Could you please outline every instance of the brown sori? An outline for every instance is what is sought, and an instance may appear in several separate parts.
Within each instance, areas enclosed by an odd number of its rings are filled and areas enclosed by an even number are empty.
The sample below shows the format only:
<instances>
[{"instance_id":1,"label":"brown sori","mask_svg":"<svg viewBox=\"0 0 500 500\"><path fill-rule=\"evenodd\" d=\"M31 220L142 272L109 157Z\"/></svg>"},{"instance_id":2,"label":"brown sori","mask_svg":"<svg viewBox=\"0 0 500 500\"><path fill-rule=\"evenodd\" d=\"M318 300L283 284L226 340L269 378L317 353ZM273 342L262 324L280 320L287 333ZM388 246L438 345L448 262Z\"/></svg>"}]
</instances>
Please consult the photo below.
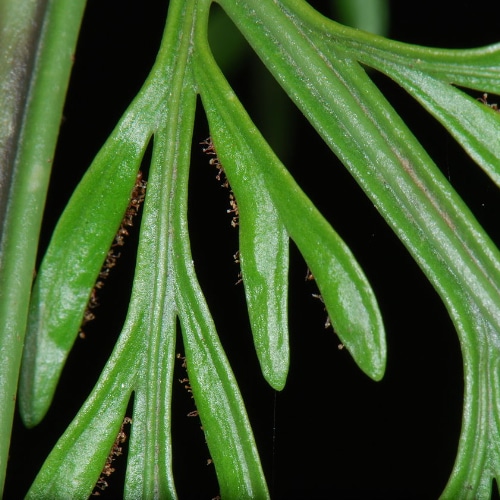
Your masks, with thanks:
<instances>
[{"instance_id":1,"label":"brown sori","mask_svg":"<svg viewBox=\"0 0 500 500\"><path fill-rule=\"evenodd\" d=\"M119 228L101 269L98 278L90 295L88 304L83 317L79 335L81 338L85 338L85 334L83 328L88 322L92 321L95 317L93 310L97 308L99 304L98 297L98 290L103 288L110 271L116 264L121 254L118 250L125 242L125 238L129 235L128 228L133 226L133 220L137 215L142 204L144 202L147 183L143 178L143 174L140 170L137 175L135 184L130 196L130 201Z\"/></svg>"}]
</instances>

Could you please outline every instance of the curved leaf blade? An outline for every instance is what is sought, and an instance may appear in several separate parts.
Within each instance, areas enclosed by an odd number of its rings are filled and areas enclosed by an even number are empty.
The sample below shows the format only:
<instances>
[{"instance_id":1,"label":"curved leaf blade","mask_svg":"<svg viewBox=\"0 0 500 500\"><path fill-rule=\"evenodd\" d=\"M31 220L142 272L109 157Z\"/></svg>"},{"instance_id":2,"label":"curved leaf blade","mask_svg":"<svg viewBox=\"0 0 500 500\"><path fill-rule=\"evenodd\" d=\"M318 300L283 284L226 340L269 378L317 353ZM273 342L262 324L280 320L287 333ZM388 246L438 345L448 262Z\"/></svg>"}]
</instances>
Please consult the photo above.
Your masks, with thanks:
<instances>
[{"instance_id":1,"label":"curved leaf blade","mask_svg":"<svg viewBox=\"0 0 500 500\"><path fill-rule=\"evenodd\" d=\"M497 422L496 405L490 404L498 398L493 385L487 378L496 377L489 369L481 389L477 379L477 369L486 353L489 361L498 359L500 328L500 254L496 247L423 149L354 59L352 49L364 35L360 35L346 51L341 44L333 45L340 30L331 24L332 33L319 40L309 25L304 24L299 17L309 8L304 2L284 0L275 4L264 5L252 0L246 11L246 19L232 15L233 5L223 0L224 6L290 95L361 185L398 235L441 296L457 328L464 353L464 369L468 391L464 408L464 426L461 439L463 453L458 457L448 491L461 492L456 498L470 498L469 491L487 494L491 486L492 468L482 468L484 450L489 449L487 460L498 461L497 444L500 438ZM499 46L464 54L449 51L442 56L450 58L442 64L450 69L453 58L478 57L473 62L498 60ZM466 67L462 76L470 87L484 81L483 89L490 90L499 81L492 73L492 67L485 67L478 80L468 76ZM428 49L427 55L436 60L422 63L439 72L438 52ZM472 445L471 473L466 475L462 471ZM271 11L266 17L267 23L249 22L255 16L264 16L263 8ZM477 351L485 342L494 349L481 354ZM296 38L290 35L292 24L296 30ZM481 440L472 444L474 434ZM492 432L486 436L484 429L488 427ZM471 326L471 317L478 322ZM473 482L464 485L464 478Z\"/></svg>"},{"instance_id":2,"label":"curved leaf blade","mask_svg":"<svg viewBox=\"0 0 500 500\"><path fill-rule=\"evenodd\" d=\"M132 390L132 386L138 363L136 340L128 341L126 335L119 343L112 357L106 366L94 390L45 461L29 491L26 498L31 499L62 498L87 499L91 493L100 475L122 423ZM123 369L124 364L128 369Z\"/></svg>"},{"instance_id":3,"label":"curved leaf blade","mask_svg":"<svg viewBox=\"0 0 500 500\"><path fill-rule=\"evenodd\" d=\"M135 181L149 132L134 130L136 144L123 138L121 143L111 139L103 148L71 198L57 225L35 282L31 298L19 391L20 410L25 424L30 427L39 423L50 406L59 377L69 352L77 336L90 295L117 230L125 213Z\"/></svg>"},{"instance_id":4,"label":"curved leaf blade","mask_svg":"<svg viewBox=\"0 0 500 500\"><path fill-rule=\"evenodd\" d=\"M232 164L227 172L220 162L219 167L223 169L233 192L238 211L239 243L238 257L255 347L263 375L270 385L277 390L282 390L285 384L289 367L288 312L288 279L289 239L288 234L271 199L261 176L240 172L236 176ZM217 141L221 136L221 128L216 128L214 134ZM216 147L205 151L212 151L216 154Z\"/></svg>"},{"instance_id":5,"label":"curved leaf blade","mask_svg":"<svg viewBox=\"0 0 500 500\"><path fill-rule=\"evenodd\" d=\"M177 280L182 287L190 279L191 293L178 293L179 318L181 322L189 379L211 456L215 465L222 498L261 499L270 498L250 423L247 416L245 406L230 366L218 339L214 326L200 290L196 289L192 271L179 262L177 269Z\"/></svg>"},{"instance_id":6,"label":"curved leaf blade","mask_svg":"<svg viewBox=\"0 0 500 500\"><path fill-rule=\"evenodd\" d=\"M221 160L231 181L238 177L245 183L250 178L261 178L270 199L275 206L289 234L298 246L316 279L335 330L346 347L362 370L375 380L381 379L385 370L386 356L385 334L382 319L371 287L349 249L296 184L269 147L253 124L208 53L204 53L197 66L204 76L197 79L200 92Z\"/></svg>"},{"instance_id":7,"label":"curved leaf blade","mask_svg":"<svg viewBox=\"0 0 500 500\"><path fill-rule=\"evenodd\" d=\"M217 335L216 329L196 277L189 245L189 235L187 225L187 204L188 182L187 168L180 168L176 174L176 189L171 192L172 206L172 233L176 237L170 238L171 252L170 257L171 269L176 288L172 298L176 304L182 331L189 381L203 427L206 439L216 470L222 498L252 499L256 498L263 499L270 498L252 430L236 380Z\"/></svg>"},{"instance_id":8,"label":"curved leaf blade","mask_svg":"<svg viewBox=\"0 0 500 500\"><path fill-rule=\"evenodd\" d=\"M500 64L500 43L469 49L450 49L421 46L388 39L382 36L356 30L348 26L342 25L322 15L303 0L280 0L282 10L296 19L308 37L326 45L341 47L349 52L353 58L370 66L381 67L388 65L411 68L433 76L445 82L477 90L500 94L500 80L497 75Z\"/></svg>"},{"instance_id":9,"label":"curved leaf blade","mask_svg":"<svg viewBox=\"0 0 500 500\"><path fill-rule=\"evenodd\" d=\"M449 84L445 83L430 75L407 66L403 67L390 64L386 64L375 69L381 70L397 82L415 98L446 128L464 149L492 180L500 188L500 141L498 141L498 132L500 128L500 114L477 100L471 98Z\"/></svg>"},{"instance_id":10,"label":"curved leaf blade","mask_svg":"<svg viewBox=\"0 0 500 500\"><path fill-rule=\"evenodd\" d=\"M258 177L247 178L247 183L245 187L239 185L242 178L231 177L233 189L237 199L240 213L240 241L239 256L248 309L256 350L264 377L275 390L282 390L285 385L289 367L290 352L288 334L288 285L289 239L288 234L267 191Z\"/></svg>"},{"instance_id":11,"label":"curved leaf blade","mask_svg":"<svg viewBox=\"0 0 500 500\"><path fill-rule=\"evenodd\" d=\"M284 87L331 148L339 157L376 205L424 270L432 275L431 279L435 284L439 275L449 270L464 278L484 312L494 322L498 321L497 298L500 292L500 260L498 250L418 142L359 65L340 48L331 47L328 56L314 40L309 38L296 13L282 9L283 0L279 6L251 1L253 9L248 6L245 17L233 18L233 4L224 2L224 7L241 28L269 67L280 79ZM299 43L292 43L285 35L283 25L291 31L296 30ZM263 26L251 21L257 13L268 18L268 25ZM275 52L277 42L281 43L281 53ZM270 28L279 38L275 40L269 34ZM424 248L421 237L430 239ZM426 261L437 263L429 266Z\"/></svg>"}]
</instances>

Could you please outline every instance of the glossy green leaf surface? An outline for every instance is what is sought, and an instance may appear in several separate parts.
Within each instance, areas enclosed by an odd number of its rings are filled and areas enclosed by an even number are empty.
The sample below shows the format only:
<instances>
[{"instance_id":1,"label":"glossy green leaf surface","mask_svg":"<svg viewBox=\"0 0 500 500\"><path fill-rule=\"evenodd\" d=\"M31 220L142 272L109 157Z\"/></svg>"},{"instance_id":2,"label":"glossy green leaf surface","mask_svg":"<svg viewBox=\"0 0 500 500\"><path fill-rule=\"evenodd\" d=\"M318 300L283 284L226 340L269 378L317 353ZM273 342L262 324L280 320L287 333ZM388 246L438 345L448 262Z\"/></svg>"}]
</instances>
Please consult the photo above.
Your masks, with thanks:
<instances>
[{"instance_id":1,"label":"glossy green leaf surface","mask_svg":"<svg viewBox=\"0 0 500 500\"><path fill-rule=\"evenodd\" d=\"M256 204L257 210L266 209L266 201L275 206L276 213L299 248L317 281L335 330L360 367L372 378L379 379L383 376L386 352L383 324L373 293L364 275L346 246L296 184L257 131L222 76L211 63L210 55L202 52L203 76L199 74L200 91L220 157L232 185L239 182L246 185L259 182L263 193L263 206ZM270 250L268 258L278 260ZM247 130L249 134L243 135L240 130ZM268 254L261 252L261 258L265 258ZM242 197L235 190L238 201ZM280 294L280 287L275 291Z\"/></svg>"},{"instance_id":2,"label":"glossy green leaf surface","mask_svg":"<svg viewBox=\"0 0 500 500\"><path fill-rule=\"evenodd\" d=\"M137 145L126 140L123 133L121 143L111 141L103 149L70 201L54 232L51 243L42 263L33 288L20 385L20 408L26 425L32 426L40 422L50 405L60 373L64 365L68 353L77 337L91 293L111 244L126 210L148 136L146 131ZM81 221L76 228L75 220Z\"/></svg>"},{"instance_id":3,"label":"glossy green leaf surface","mask_svg":"<svg viewBox=\"0 0 500 500\"><path fill-rule=\"evenodd\" d=\"M255 161L254 155L244 155L239 151L241 169L235 164L232 152L227 153L223 145L220 149L220 156L223 160L222 165L228 165L226 172L238 207L239 248L238 255L256 352L259 359L263 375L273 388L280 391L285 385L289 368L288 311L288 278L289 236L261 176L245 167ZM220 122L210 127L214 132L214 140L219 141L224 130ZM223 140L228 144L237 138L225 136Z\"/></svg>"},{"instance_id":4,"label":"glossy green leaf surface","mask_svg":"<svg viewBox=\"0 0 500 500\"><path fill-rule=\"evenodd\" d=\"M468 209L355 60L358 54L371 53L369 48L360 49L360 40L372 41L375 46L381 39L326 23L329 29L320 38L306 19L322 24L322 18L301 1L285 1L277 5L254 4L243 10L246 16L233 16L234 4L223 2L224 7L289 94L351 172L407 247L440 294L454 321L464 349L470 354L488 337L491 348L496 345L499 328L500 309L498 288L500 254ZM411 55L419 52L426 60L419 67L449 75L454 74L461 83L473 87L483 81L486 89L496 88L498 81L490 67L485 66L477 78L472 76L472 68L498 61L498 52L495 47L474 51L441 51L416 47ZM485 446L489 435L470 412L472 407L496 429L495 417L481 412L481 399L490 397L495 390L495 384L469 385L478 378L474 368L481 360L476 356L464 358L466 386L464 413L463 443L479 436ZM485 447L468 447L468 453L459 454L452 477L444 495L451 491L456 495L463 484L458 478L468 460L480 459ZM476 476L469 491L485 493L491 489L491 476L497 472L477 462ZM482 163L487 164L495 147L483 143L474 153L482 156ZM249 20L264 15L275 27L275 31ZM272 56L278 43L284 56L277 62ZM395 53L407 46L387 43L386 47ZM443 120L451 130L457 131L457 121ZM471 308L476 311L477 324L469 322ZM451 94L447 91L440 95L445 100ZM492 451L485 454L490 460L496 452ZM457 294L455 290L466 290L466 294ZM392 57L407 57L407 52ZM498 119L485 110L494 122ZM353 38L346 41L346 32ZM457 69L459 62L466 66ZM457 66L452 65L454 55ZM289 36L294 30L297 36ZM441 64L436 61L441 56Z\"/></svg>"},{"instance_id":5,"label":"glossy green leaf surface","mask_svg":"<svg viewBox=\"0 0 500 500\"><path fill-rule=\"evenodd\" d=\"M500 115L479 100L484 97L481 93L476 100L449 83L450 82L473 89L499 91L500 79L495 69L500 63L500 51L493 46L478 50L446 51L436 49L420 48L374 37L374 42L370 46L354 45L351 40L346 40L349 50L355 58L387 75L403 87L414 97L437 119L442 123L469 154L485 171L498 186L499 184L498 164L500 156L500 145L496 138L500 120ZM335 48L330 33L313 33L314 38L326 53ZM444 59L450 61L446 66L436 60L436 53L440 54L440 62ZM476 78L481 69L485 73L479 83ZM466 57L470 68L462 62ZM330 21L332 27L338 28L337 24ZM491 72L484 71L485 67L491 68ZM477 62L481 62L481 66L477 67Z\"/></svg>"},{"instance_id":6,"label":"glossy green leaf surface","mask_svg":"<svg viewBox=\"0 0 500 500\"><path fill-rule=\"evenodd\" d=\"M21 384L20 404L25 422L34 426L46 412L106 252L123 215L147 142L153 137L153 151L131 301L123 330L95 388L45 463L28 496L34 498L87 497L92 490L119 429L131 394L135 399L124 497L129 498L176 498L171 439L171 389L176 350L176 321L180 321L189 379L224 498L269 498L269 493L251 427L242 398L194 271L187 224L189 162L197 92L201 97L217 153L238 203L241 270L255 347L265 379L276 389L284 388L289 367L288 314L288 238L295 242L316 280L336 333L361 369L374 380L382 379L386 363L385 331L374 293L351 251L300 188L256 128L212 57L206 37L210 0L171 1L161 50L150 76L76 190L55 231L34 288ZM301 0L222 0L218 1L281 86L342 162L396 233L440 295L456 327L463 350L465 385L463 424L457 460L442 498L488 498L493 478L500 479L499 461L500 437L498 357L500 341L500 253L459 196L366 73L362 65L381 71L399 83L448 129L453 136L498 185L499 113L455 87L451 83L486 92L500 92L498 45L463 52L411 46L342 26L325 18Z\"/></svg>"},{"instance_id":7,"label":"glossy green leaf surface","mask_svg":"<svg viewBox=\"0 0 500 500\"><path fill-rule=\"evenodd\" d=\"M230 498L267 498L267 487L242 399L205 304L193 271L186 223L187 205L187 183L190 152L184 145L191 142L196 93L188 66L194 4L172 3L168 19L186 34L176 42L176 51L168 50L167 70L175 74L168 89L168 106L162 108L162 126L154 131L153 154L138 253L136 274L129 311L122 333L97 385L82 409L48 458L29 493L30 498L62 497L85 498L92 491L120 425L130 394L134 392L134 409L124 498L176 498L172 471L172 459L170 431L171 386L175 352L176 318L178 314L182 326L190 381L224 496ZM73 466L78 474L72 476L71 486L61 480L61 474L69 475L68 468ZM74 228L85 222L81 218L73 217ZM38 355L43 356L45 351L42 345Z\"/></svg>"},{"instance_id":8,"label":"glossy green leaf surface","mask_svg":"<svg viewBox=\"0 0 500 500\"><path fill-rule=\"evenodd\" d=\"M374 379L381 379L385 366L385 342L383 325L373 292L351 253L338 236L310 202L259 135L223 79L215 70L209 71L210 55L202 54L206 67L204 78L200 78L201 94L215 135L224 133L226 147L230 150L222 157L223 163L236 164L236 171L246 183L248 178L261 178L278 213L289 234L298 246L316 279L336 331L361 368ZM240 132L241 128L250 131L245 138ZM229 178L232 169L228 167Z\"/></svg>"},{"instance_id":9,"label":"glossy green leaf surface","mask_svg":"<svg viewBox=\"0 0 500 500\"><path fill-rule=\"evenodd\" d=\"M176 280L179 288L176 295L184 342L189 379L203 426L204 433L216 468L222 498L268 498L269 494L251 429L242 398L239 392L236 381L216 333L214 324L196 279L189 250L186 246L188 239L185 220L181 219L177 228L184 237L177 240L179 244L174 243Z\"/></svg>"}]
</instances>

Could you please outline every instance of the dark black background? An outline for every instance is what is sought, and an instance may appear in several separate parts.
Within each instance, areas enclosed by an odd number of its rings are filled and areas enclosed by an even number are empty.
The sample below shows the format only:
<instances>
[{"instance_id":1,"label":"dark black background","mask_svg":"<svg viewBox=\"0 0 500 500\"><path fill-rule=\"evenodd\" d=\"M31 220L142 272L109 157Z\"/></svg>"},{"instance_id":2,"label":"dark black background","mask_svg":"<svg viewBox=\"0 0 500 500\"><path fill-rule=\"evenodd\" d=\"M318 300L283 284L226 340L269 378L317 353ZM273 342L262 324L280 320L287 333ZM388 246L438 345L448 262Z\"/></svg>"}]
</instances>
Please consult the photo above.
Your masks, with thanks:
<instances>
[{"instance_id":1,"label":"dark black background","mask_svg":"<svg viewBox=\"0 0 500 500\"><path fill-rule=\"evenodd\" d=\"M220 186L198 144L209 133L200 108L193 141L189 223L196 268L223 343L241 386L272 495L277 499L329 498L352 499L430 499L439 497L451 472L459 439L463 385L460 347L451 323L436 293L357 185L278 88L271 83L255 57L247 50L244 65L225 69L232 84L257 123L299 183L349 245L363 267L377 295L387 328L388 360L386 376L378 384L368 379L355 365L347 352L336 349L339 342L331 330L324 330L325 315L321 303L311 297L315 285L304 280L306 267L296 248L291 244L290 297L291 367L287 387L277 394L262 380L251 341L242 286L234 286L238 270L231 258L237 247L237 231L230 227L227 192ZM53 226L77 182L150 71L161 39L167 2L155 0L112 0L105 2L90 0L83 24L64 116L41 240L43 248L47 245ZM130 290L137 238L137 227L102 295L98 319L86 328L87 339L77 341L66 368L52 408L40 427L27 431L16 418L5 498L22 498L44 459L93 386L121 329ZM462 48L497 42L500 8L498 2L443 1L439 2L405 2L392 0L390 37L411 43ZM500 201L495 189L439 125L426 115L402 90L378 74L372 76L494 239L500 241L496 216ZM175 385L173 418L175 466L179 496L183 499L211 499L218 493L213 466L206 466L207 451L203 447L203 436L195 419L185 417L193 405L181 384ZM122 478L118 472L110 478L107 498L120 498ZM270 105L285 106L286 125L276 130ZM316 1L317 7L333 16L325 1ZM216 41L225 44L225 32L219 30ZM118 469L125 470L125 459L116 462ZM180 365L177 376L184 376Z\"/></svg>"}]
</instances>

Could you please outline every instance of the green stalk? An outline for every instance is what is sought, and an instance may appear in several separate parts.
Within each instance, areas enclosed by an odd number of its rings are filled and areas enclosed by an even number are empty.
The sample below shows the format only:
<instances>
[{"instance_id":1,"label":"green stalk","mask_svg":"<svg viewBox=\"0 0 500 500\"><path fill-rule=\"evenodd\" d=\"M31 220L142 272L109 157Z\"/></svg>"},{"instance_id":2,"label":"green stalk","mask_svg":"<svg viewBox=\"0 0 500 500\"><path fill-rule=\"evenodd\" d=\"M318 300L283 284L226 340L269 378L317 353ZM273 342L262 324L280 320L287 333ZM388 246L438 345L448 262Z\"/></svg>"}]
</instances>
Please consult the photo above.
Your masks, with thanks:
<instances>
[{"instance_id":1,"label":"green stalk","mask_svg":"<svg viewBox=\"0 0 500 500\"><path fill-rule=\"evenodd\" d=\"M19 141L15 154L11 154L9 163L2 165L2 171L11 172L12 177L4 207L5 212L0 243L0 323L4 328L0 333L0 351L2 359L0 366L0 432L3 438L0 442L0 487L3 491L11 432L31 284L33 276L41 222L53 157L78 34L85 5L85 0L48 1L44 12L41 8L45 2L31 3L23 2L29 7L22 13L23 21L18 24L20 31L2 32L2 46L10 47L23 38L27 50L38 45L30 86L23 112L24 116L18 133ZM21 112L20 107L23 100L23 84L21 79L2 88L2 101L17 100L12 107L11 123L3 112L1 125L16 126ZM2 7L2 29L23 10L13 1ZM29 27L34 19L44 20L37 43ZM22 93L13 96L14 88ZM2 73L7 70L3 65Z\"/></svg>"}]
</instances>

